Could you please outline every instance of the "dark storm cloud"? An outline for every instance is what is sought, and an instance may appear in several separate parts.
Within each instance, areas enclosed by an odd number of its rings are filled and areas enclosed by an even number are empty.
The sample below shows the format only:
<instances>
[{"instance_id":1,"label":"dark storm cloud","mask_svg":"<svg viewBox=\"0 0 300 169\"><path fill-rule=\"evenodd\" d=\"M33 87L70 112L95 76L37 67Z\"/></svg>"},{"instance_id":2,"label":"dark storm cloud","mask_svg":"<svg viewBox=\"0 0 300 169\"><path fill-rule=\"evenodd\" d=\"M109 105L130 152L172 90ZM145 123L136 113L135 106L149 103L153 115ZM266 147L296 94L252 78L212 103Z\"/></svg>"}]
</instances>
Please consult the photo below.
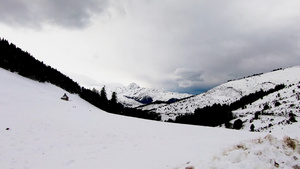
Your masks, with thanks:
<instances>
[{"instance_id":1,"label":"dark storm cloud","mask_svg":"<svg viewBox=\"0 0 300 169\"><path fill-rule=\"evenodd\" d=\"M212 87L231 79L235 79L261 72L266 72L281 67L287 67L300 64L300 19L300 1L264 0L255 0L251 1L247 0L232 0L222 1L210 0L188 1L183 2L178 0L168 1L158 1L154 0L144 3L133 1L133 7L127 10L126 17L126 24L122 25L122 32L118 37L125 36L124 40L119 39L114 45L125 49L122 55L131 58L133 65L129 66L122 62L124 69L128 67L135 68L131 74L138 72L148 78L142 78L150 84L161 84L164 89L175 91L201 91ZM137 65L134 61L138 61Z\"/></svg>"},{"instance_id":2,"label":"dark storm cloud","mask_svg":"<svg viewBox=\"0 0 300 169\"><path fill-rule=\"evenodd\" d=\"M176 57L173 62L181 59L180 67L186 67L190 71L181 74L176 67L174 71L173 75L178 77L173 80L178 83L178 87L189 89L204 88L213 87L230 79L235 79L257 73L270 71L275 68L292 66L300 64L300 24L300 12L296 9L300 6L299 2L293 1L293 3L280 1L272 1L272 5L267 1L225 1L214 3L216 1L202 1L187 7L187 13L181 13L184 22L179 25L175 23L179 23L178 18L174 18L174 26L179 30L178 35L185 35L179 37L177 41L173 41L178 43L174 51Z\"/></svg>"},{"instance_id":3,"label":"dark storm cloud","mask_svg":"<svg viewBox=\"0 0 300 169\"><path fill-rule=\"evenodd\" d=\"M57 25L59 26L71 28L80 28L84 27L88 25L90 21L90 17L94 14L103 12L108 5L108 0L45 0L0 0L0 22L14 26L29 27L34 27L38 28L43 26L43 24Z\"/></svg>"}]
</instances>

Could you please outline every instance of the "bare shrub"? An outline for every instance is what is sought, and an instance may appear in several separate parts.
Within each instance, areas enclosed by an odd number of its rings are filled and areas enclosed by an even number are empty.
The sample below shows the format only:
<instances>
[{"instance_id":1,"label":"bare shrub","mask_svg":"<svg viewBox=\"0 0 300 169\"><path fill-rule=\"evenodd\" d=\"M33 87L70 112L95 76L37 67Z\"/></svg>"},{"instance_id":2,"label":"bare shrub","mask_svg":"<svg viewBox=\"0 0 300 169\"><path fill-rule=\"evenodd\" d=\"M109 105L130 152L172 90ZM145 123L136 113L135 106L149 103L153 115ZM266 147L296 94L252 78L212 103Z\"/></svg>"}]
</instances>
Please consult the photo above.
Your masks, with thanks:
<instances>
[{"instance_id":1,"label":"bare shrub","mask_svg":"<svg viewBox=\"0 0 300 169\"><path fill-rule=\"evenodd\" d=\"M300 166L299 165L295 165L294 164L293 169L300 169Z\"/></svg>"},{"instance_id":2,"label":"bare shrub","mask_svg":"<svg viewBox=\"0 0 300 169\"><path fill-rule=\"evenodd\" d=\"M289 138L291 137L285 136L283 140L286 145L294 150L296 149L298 142L297 140L293 139Z\"/></svg>"}]
</instances>

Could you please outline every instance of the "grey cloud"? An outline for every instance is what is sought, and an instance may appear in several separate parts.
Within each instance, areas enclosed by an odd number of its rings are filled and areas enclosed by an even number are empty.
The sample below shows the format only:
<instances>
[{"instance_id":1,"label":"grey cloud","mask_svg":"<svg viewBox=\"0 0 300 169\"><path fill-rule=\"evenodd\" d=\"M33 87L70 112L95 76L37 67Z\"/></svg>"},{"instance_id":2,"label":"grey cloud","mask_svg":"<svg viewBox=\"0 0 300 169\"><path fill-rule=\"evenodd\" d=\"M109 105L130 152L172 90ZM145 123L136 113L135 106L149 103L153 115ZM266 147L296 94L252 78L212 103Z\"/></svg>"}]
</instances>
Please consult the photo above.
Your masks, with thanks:
<instances>
[{"instance_id":1,"label":"grey cloud","mask_svg":"<svg viewBox=\"0 0 300 169\"><path fill-rule=\"evenodd\" d=\"M179 87L181 87L185 88L193 86L198 83L201 82L203 82L203 78L201 76L203 73L203 71L193 70L185 68L179 68L174 71L175 79L177 82Z\"/></svg>"},{"instance_id":2,"label":"grey cloud","mask_svg":"<svg viewBox=\"0 0 300 169\"><path fill-rule=\"evenodd\" d=\"M192 76L185 77L183 73L179 81L181 82L179 86L184 87L197 87L202 88L206 86L212 87L218 84L225 82L230 79L234 79L250 75L255 73L266 72L279 67L286 67L300 64L299 56L300 28L299 24L300 20L300 12L297 12L290 4L277 1L271 6L265 4L265 0L261 5L259 1L249 3L244 3L240 6L237 6L231 1L226 2L222 8L212 5L208 8L204 9L199 7L200 12L191 16L187 15L183 17L193 18L194 23L190 22L188 27L189 33L180 38L178 48L175 49L174 53L186 49L181 56L176 55L185 59L182 64L195 72L198 70L206 70L201 74L202 81L196 80L200 77L195 77L194 84ZM192 7L192 12L198 7ZM289 10L295 11L289 15ZM299 6L298 2L293 6ZM178 27L182 27L186 26L179 25ZM282 6L289 8L280 8ZM279 9L282 11L275 11Z\"/></svg>"},{"instance_id":3,"label":"grey cloud","mask_svg":"<svg viewBox=\"0 0 300 169\"><path fill-rule=\"evenodd\" d=\"M37 1L27 0L0 0L0 22L12 25L12 26L31 27L41 28L44 24L52 24L64 27L73 28L82 28L86 26L90 23L90 17L94 14L100 13L104 11L109 4L108 0L84 0L86 1L78 0L41 0Z\"/></svg>"},{"instance_id":4,"label":"grey cloud","mask_svg":"<svg viewBox=\"0 0 300 169\"><path fill-rule=\"evenodd\" d=\"M265 72L281 67L286 67L300 64L299 56L300 52L300 24L300 11L299 13L300 2L292 1L273 0L271 6L268 0L256 0L252 1L242 0L237 2L233 0L225 1L209 1L205 0L180 2L176 1L151 1L145 6L140 7L132 18L134 18L134 26L129 28L137 30L127 34L129 38L138 38L134 47L137 48L142 45L157 44L156 46L147 48L141 53L136 53L137 50L132 50L134 59L138 60L147 60L147 64L143 68L145 74L149 73L151 82L161 83L164 88L181 91L186 90L198 91L210 88L231 79L235 79L256 73ZM144 30L142 36L136 33L141 29ZM152 69L160 73L154 73L147 70L147 68ZM139 39L139 37L144 37L144 39ZM151 58L150 62L146 59ZM139 57L144 55L143 59Z\"/></svg>"}]
</instances>

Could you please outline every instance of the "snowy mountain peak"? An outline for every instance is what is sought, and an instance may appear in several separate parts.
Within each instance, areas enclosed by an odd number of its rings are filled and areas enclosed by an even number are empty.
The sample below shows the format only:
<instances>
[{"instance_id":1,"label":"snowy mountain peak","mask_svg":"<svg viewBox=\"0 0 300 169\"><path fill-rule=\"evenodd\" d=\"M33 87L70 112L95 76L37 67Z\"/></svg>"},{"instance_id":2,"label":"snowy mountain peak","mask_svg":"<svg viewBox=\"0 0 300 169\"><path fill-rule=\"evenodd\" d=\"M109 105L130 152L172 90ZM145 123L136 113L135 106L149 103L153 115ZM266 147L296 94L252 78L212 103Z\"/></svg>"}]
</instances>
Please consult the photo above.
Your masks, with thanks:
<instances>
[{"instance_id":1,"label":"snowy mountain peak","mask_svg":"<svg viewBox=\"0 0 300 169\"><path fill-rule=\"evenodd\" d=\"M108 97L112 95L112 92L116 92L117 94L118 101L127 107L136 107L155 102L159 101L162 102L173 102L177 100L191 96L190 94L169 92L152 88L149 88L141 87L135 83L131 83L130 85L126 86L121 86L123 85L116 86L106 85L106 90ZM96 88L100 90L100 89L101 88L97 87Z\"/></svg>"},{"instance_id":2,"label":"snowy mountain peak","mask_svg":"<svg viewBox=\"0 0 300 169\"><path fill-rule=\"evenodd\" d=\"M142 88L140 86L135 83L131 83L128 87L128 89L133 90Z\"/></svg>"}]
</instances>

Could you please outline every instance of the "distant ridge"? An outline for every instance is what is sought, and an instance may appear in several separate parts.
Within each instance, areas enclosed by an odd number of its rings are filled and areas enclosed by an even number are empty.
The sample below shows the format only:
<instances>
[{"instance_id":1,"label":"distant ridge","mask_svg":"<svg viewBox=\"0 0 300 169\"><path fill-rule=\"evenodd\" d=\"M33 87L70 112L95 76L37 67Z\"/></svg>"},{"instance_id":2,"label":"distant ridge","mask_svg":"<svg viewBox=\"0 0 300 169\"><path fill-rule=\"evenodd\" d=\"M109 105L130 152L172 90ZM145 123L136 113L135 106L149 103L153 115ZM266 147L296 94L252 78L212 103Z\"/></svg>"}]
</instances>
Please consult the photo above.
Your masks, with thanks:
<instances>
[{"instance_id":1,"label":"distant ridge","mask_svg":"<svg viewBox=\"0 0 300 169\"><path fill-rule=\"evenodd\" d=\"M101 87L105 86L108 95L111 95L112 91L117 93L119 102L123 104L124 106L129 107L135 108L140 106L144 106L148 104L151 104L159 102L172 103L179 100L192 96L191 94L182 93L170 92L153 88L148 88L142 87L135 83L132 83L127 86L112 84L106 84L96 88L97 88L99 91Z\"/></svg>"},{"instance_id":2,"label":"distant ridge","mask_svg":"<svg viewBox=\"0 0 300 169\"><path fill-rule=\"evenodd\" d=\"M181 101L166 105L162 105L152 111L163 114L176 113L180 114L187 113L193 113L196 108L200 108L205 106L212 105L216 103L221 104L228 104L240 99L244 96L254 93L260 90L268 90L275 87L276 85L281 84L289 85L300 82L300 66L296 66L287 68L258 75L247 77L249 78L243 78L238 80L234 80L220 85L212 89L208 90L208 91ZM150 107L147 108L150 109Z\"/></svg>"},{"instance_id":3,"label":"distant ridge","mask_svg":"<svg viewBox=\"0 0 300 169\"><path fill-rule=\"evenodd\" d=\"M239 128L247 130L259 131L264 130L270 131L273 126L295 123L300 115L300 65L283 69L281 68L262 74L257 74L222 84L204 93L187 98L170 104L162 103L147 105L139 108L160 114L161 113L162 121L167 121L178 122L188 124L193 124L213 126L217 126L222 125L230 128L234 126L234 120L240 119L242 123ZM257 115L261 115L261 119L258 119ZM275 116L272 118L267 116ZM268 125L264 123L268 121ZM255 121L255 125L251 123ZM214 114L218 112L220 114Z\"/></svg>"}]
</instances>

